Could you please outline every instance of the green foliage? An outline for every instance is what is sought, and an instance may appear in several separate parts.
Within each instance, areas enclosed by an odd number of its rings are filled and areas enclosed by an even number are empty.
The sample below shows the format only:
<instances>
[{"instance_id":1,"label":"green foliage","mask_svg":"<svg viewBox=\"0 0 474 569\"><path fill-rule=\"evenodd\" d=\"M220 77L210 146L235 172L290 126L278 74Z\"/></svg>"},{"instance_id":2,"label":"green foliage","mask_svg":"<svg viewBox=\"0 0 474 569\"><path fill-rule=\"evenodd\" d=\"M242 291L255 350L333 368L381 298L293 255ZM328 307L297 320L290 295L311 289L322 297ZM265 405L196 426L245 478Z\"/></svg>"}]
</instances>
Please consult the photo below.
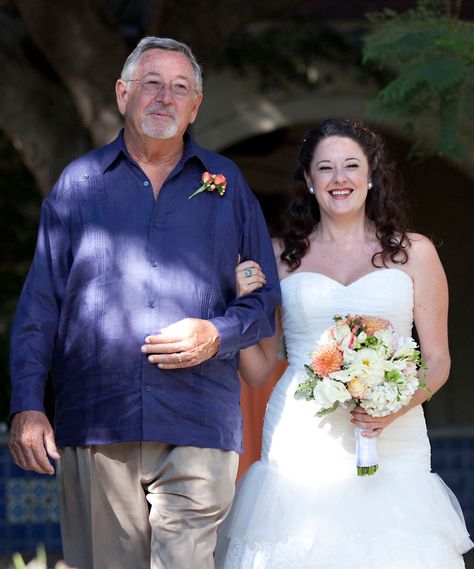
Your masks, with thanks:
<instances>
[{"instance_id":1,"label":"green foliage","mask_svg":"<svg viewBox=\"0 0 474 569\"><path fill-rule=\"evenodd\" d=\"M320 410L322 411L317 412L315 416L319 417L323 417L330 414L336 410L339 406L340 405L339 401L335 401L333 405L331 407L324 409Z\"/></svg>"},{"instance_id":2,"label":"green foliage","mask_svg":"<svg viewBox=\"0 0 474 569\"><path fill-rule=\"evenodd\" d=\"M13 555L13 564L10 569L48 569L48 565L46 552L43 546L39 546L37 550L37 554L35 558L31 560L28 564L26 564L21 554L17 553ZM55 564L54 569L72 569L63 562L59 561Z\"/></svg>"},{"instance_id":3,"label":"green foliage","mask_svg":"<svg viewBox=\"0 0 474 569\"><path fill-rule=\"evenodd\" d=\"M40 546L37 551L37 555L33 562L34 562L36 569L47 569L47 562L46 553L44 547ZM14 569L27 569L27 566L21 554L15 553L13 556Z\"/></svg>"},{"instance_id":4,"label":"green foliage","mask_svg":"<svg viewBox=\"0 0 474 569\"><path fill-rule=\"evenodd\" d=\"M400 378L400 374L398 370L394 369L386 372L385 373L385 378L388 382L389 381L397 383Z\"/></svg>"},{"instance_id":5,"label":"green foliage","mask_svg":"<svg viewBox=\"0 0 474 569\"><path fill-rule=\"evenodd\" d=\"M451 11L447 3L440 0L420 0L415 8L401 15L389 10L368 16L375 29L364 40L363 61L391 73L392 79L369 105L367 111L367 119L382 122L397 122L413 140L412 155L423 157L434 155L447 156L460 162L472 146L472 140L469 136L474 130L474 23L460 20L459 15L460 1L456 3L455 10Z\"/></svg>"},{"instance_id":6,"label":"green foliage","mask_svg":"<svg viewBox=\"0 0 474 569\"><path fill-rule=\"evenodd\" d=\"M320 379L314 372L311 367L305 364L304 366L307 374L307 379L299 384L295 393L295 398L299 400L308 400L306 401L314 400L314 396L313 392L314 388L317 384Z\"/></svg>"},{"instance_id":7,"label":"green foliage","mask_svg":"<svg viewBox=\"0 0 474 569\"><path fill-rule=\"evenodd\" d=\"M360 49L354 50L348 38L329 27L316 20L295 17L277 21L270 21L249 26L239 31L232 39L229 45L223 49L217 64L220 68L230 67L243 75L253 71L257 73L262 91L276 90L287 91L293 86L311 88L332 81L331 72L322 73L314 65L315 60L322 59L339 64L342 60L353 65L359 65Z\"/></svg>"}]
</instances>

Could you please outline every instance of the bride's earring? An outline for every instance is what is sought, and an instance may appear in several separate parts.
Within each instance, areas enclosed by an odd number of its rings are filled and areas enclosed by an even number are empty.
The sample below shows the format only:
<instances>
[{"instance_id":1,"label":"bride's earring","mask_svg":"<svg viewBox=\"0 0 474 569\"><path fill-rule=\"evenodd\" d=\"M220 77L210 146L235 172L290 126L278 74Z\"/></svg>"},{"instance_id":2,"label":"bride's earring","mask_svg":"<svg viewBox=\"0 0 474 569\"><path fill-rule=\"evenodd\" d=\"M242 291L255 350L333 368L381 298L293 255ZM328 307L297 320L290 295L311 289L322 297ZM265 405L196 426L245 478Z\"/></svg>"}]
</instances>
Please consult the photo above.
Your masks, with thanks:
<instances>
[{"instance_id":1,"label":"bride's earring","mask_svg":"<svg viewBox=\"0 0 474 569\"><path fill-rule=\"evenodd\" d=\"M315 192L313 185L312 187L311 185L308 189L310 194L314 194Z\"/></svg>"},{"instance_id":2,"label":"bride's earring","mask_svg":"<svg viewBox=\"0 0 474 569\"><path fill-rule=\"evenodd\" d=\"M371 190L373 188L373 184L372 181L369 181L368 184L368 190Z\"/></svg>"}]
</instances>

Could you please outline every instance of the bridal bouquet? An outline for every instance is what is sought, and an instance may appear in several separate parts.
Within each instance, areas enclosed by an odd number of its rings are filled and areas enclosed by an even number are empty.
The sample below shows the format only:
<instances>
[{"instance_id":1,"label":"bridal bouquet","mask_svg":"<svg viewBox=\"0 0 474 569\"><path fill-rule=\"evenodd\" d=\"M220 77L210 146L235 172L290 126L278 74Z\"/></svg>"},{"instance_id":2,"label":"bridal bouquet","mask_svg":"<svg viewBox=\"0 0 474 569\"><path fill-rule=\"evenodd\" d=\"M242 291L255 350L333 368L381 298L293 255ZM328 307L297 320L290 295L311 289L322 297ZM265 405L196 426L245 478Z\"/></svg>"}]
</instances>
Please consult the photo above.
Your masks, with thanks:
<instances>
[{"instance_id":1,"label":"bridal bouquet","mask_svg":"<svg viewBox=\"0 0 474 569\"><path fill-rule=\"evenodd\" d=\"M409 403L412 396L419 387L426 388L423 378L425 369L417 343L410 337L402 337L396 333L389 321L378 317L346 315L346 317L334 316L335 324L323 332L318 346L311 355L311 365L305 365L307 376L305 380L299 384L295 393L296 398L315 402L317 409L316 416L324 416L342 405L351 409L358 405L364 408L370 415L380 417L396 412ZM376 439L369 439L361 436L362 429L355 427L357 447L357 472L359 476L374 474L378 468L377 460Z\"/></svg>"}]
</instances>

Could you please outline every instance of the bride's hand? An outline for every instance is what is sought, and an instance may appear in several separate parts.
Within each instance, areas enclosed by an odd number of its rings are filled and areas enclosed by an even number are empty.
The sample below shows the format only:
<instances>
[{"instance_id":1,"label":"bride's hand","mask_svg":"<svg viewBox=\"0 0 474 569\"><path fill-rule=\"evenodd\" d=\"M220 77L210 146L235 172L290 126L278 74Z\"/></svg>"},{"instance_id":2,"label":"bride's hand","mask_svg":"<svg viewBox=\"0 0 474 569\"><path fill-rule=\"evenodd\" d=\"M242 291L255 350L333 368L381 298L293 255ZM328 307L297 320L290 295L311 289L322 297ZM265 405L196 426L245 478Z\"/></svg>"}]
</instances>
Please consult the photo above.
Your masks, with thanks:
<instances>
[{"instance_id":1,"label":"bride's hand","mask_svg":"<svg viewBox=\"0 0 474 569\"><path fill-rule=\"evenodd\" d=\"M385 428L399 416L399 413L393 413L384 417L374 417L368 414L366 410L359 406L356 406L351 412L353 417L351 421L353 424L364 430L363 435L367 438L374 438L379 436Z\"/></svg>"},{"instance_id":2,"label":"bride's hand","mask_svg":"<svg viewBox=\"0 0 474 569\"><path fill-rule=\"evenodd\" d=\"M254 261L250 260L238 264L235 270L236 274L236 293L238 297L248 294L260 288L266 284L266 278L260 266Z\"/></svg>"}]
</instances>

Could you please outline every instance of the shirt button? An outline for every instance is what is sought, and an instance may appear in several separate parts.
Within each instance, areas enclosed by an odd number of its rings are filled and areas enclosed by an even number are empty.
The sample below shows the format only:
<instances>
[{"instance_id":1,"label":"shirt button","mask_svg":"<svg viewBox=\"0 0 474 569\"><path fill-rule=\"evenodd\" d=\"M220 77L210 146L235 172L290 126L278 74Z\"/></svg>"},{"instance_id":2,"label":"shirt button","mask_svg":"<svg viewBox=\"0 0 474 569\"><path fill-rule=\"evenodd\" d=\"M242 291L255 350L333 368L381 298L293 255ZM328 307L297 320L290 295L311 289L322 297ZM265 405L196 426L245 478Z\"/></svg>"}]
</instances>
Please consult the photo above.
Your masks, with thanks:
<instances>
[{"instance_id":1,"label":"shirt button","mask_svg":"<svg viewBox=\"0 0 474 569\"><path fill-rule=\"evenodd\" d=\"M148 307L151 308L155 308L156 306L154 302L155 301L149 301L148 303Z\"/></svg>"},{"instance_id":2,"label":"shirt button","mask_svg":"<svg viewBox=\"0 0 474 569\"><path fill-rule=\"evenodd\" d=\"M149 392L151 389L152 388L148 385L145 385L144 387L145 391Z\"/></svg>"},{"instance_id":3,"label":"shirt button","mask_svg":"<svg viewBox=\"0 0 474 569\"><path fill-rule=\"evenodd\" d=\"M153 225L154 228L158 228L159 227L159 223L158 222L154 222Z\"/></svg>"},{"instance_id":4,"label":"shirt button","mask_svg":"<svg viewBox=\"0 0 474 569\"><path fill-rule=\"evenodd\" d=\"M154 268L155 267L158 265L158 262L156 261L152 261L151 264Z\"/></svg>"},{"instance_id":5,"label":"shirt button","mask_svg":"<svg viewBox=\"0 0 474 569\"><path fill-rule=\"evenodd\" d=\"M144 181L143 185L146 187L148 187L150 185L149 181Z\"/></svg>"}]
</instances>

